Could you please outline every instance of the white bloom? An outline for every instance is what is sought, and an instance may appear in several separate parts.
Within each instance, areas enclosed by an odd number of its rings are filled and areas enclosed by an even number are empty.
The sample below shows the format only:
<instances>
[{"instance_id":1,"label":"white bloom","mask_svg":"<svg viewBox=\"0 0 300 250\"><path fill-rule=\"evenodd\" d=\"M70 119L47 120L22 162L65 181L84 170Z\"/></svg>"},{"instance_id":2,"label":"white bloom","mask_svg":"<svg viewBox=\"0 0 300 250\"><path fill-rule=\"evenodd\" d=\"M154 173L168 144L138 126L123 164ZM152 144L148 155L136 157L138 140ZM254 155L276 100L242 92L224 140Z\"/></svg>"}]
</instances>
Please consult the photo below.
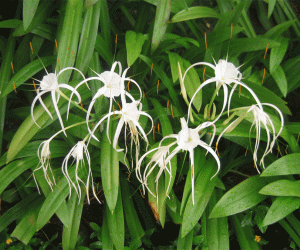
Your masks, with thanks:
<instances>
[{"instance_id":1,"label":"white bloom","mask_svg":"<svg viewBox=\"0 0 300 250\"><path fill-rule=\"evenodd\" d=\"M202 88L210 83L215 82L217 87L220 83L222 85L224 92L224 99L223 106L222 110L219 115L214 121L215 123L222 114L225 108L228 100L228 115L229 113L230 103L234 91L238 85L245 87L251 94L256 101L260 108L263 110L261 103L257 96L252 89L242 82L241 81L242 75L238 69L231 63L226 60L221 59L215 66L209 63L203 62L199 62L192 65L187 69L184 75L183 80L184 81L186 75L189 70L193 67L197 65L205 65L211 67L215 72L215 76L203 82L198 88L191 99L188 110L188 116L189 116L192 103L196 95ZM235 84L232 89L228 99L228 89L227 85L230 85L231 83Z\"/></svg>"},{"instance_id":2,"label":"white bloom","mask_svg":"<svg viewBox=\"0 0 300 250\"><path fill-rule=\"evenodd\" d=\"M281 112L275 105L267 103L262 103L262 105L268 106L274 108L278 113L280 117L281 121L281 125L277 135L274 124L269 115L265 112L257 105L253 105L247 108L247 111L230 124L224 130L219 136L216 145L217 145L224 133L232 130L246 117L248 113L252 112L253 116L253 122L249 132L250 134L254 124L256 129L256 141L253 153L253 159L256 168L259 174L260 172L257 165L257 154L260 142L261 134L261 126L263 125L266 131L267 137L267 145L264 153L260 161L260 165L265 168L264 164L264 160L265 156L271 152L276 140L282 131L284 124L284 120L283 116ZM271 133L273 134L273 138L271 140Z\"/></svg>"},{"instance_id":3,"label":"white bloom","mask_svg":"<svg viewBox=\"0 0 300 250\"><path fill-rule=\"evenodd\" d=\"M50 159L51 155L50 148L50 142L52 138L42 142L39 147L37 151L38 156L40 163L39 161L40 166L33 171L33 177L39 192L40 194L40 191L35 177L34 172L40 169L42 169L43 170L45 179L53 192L53 186L56 185L55 179L50 165Z\"/></svg>"},{"instance_id":4,"label":"white bloom","mask_svg":"<svg viewBox=\"0 0 300 250\"><path fill-rule=\"evenodd\" d=\"M40 86L37 90L37 95L34 99L31 106L31 115L34 122L38 127L40 127L36 122L34 118L33 113L34 106L37 100L39 100L41 104L44 109L52 119L54 119L53 118L50 112L43 102L41 98L41 96L48 92L51 92L52 102L54 107L63 131L66 136L66 134L63 123L57 104L61 93L60 88L63 88L68 89L75 93L78 98L78 102L80 103L81 102L81 98L79 94L74 88L69 85L64 83L60 84L58 82L58 78L62 72L63 72L70 69L78 71L83 77L84 79L84 75L78 69L71 67L67 67L58 72L58 74L54 73L50 73L50 74L46 71L47 74L43 77L42 81L37 80L40 82Z\"/></svg>"},{"instance_id":5,"label":"white bloom","mask_svg":"<svg viewBox=\"0 0 300 250\"><path fill-rule=\"evenodd\" d=\"M140 170L142 161L147 155L155 150L159 151L155 154L154 154L150 162L146 167L145 171L149 173L145 174L144 172L144 177L141 183L147 187L147 178L152 171L155 166L158 164L161 170L157 178L157 180L160 176L162 171L166 169L171 176L171 169L167 167L173 157L181 150L185 151L189 151L190 158L191 162L191 169L192 191L192 199L194 204L194 150L197 146L201 146L212 154L216 161L218 165L218 170L216 174L212 178L219 172L220 168L220 161L217 155L212 148L208 144L201 140L199 135L199 131L212 125L214 126L214 133L210 143L211 144L214 138L215 132L215 125L211 122L206 122L200 125L194 129L188 128L187 123L184 118L181 118L181 122L182 130L177 134L172 134L164 137L161 141L158 148L149 151L141 157L137 165L137 175L141 178ZM177 140L171 143L167 146L161 146L162 142L168 138L173 138ZM169 153L169 149L175 144L178 144L173 151ZM148 165L155 162L154 166L148 171Z\"/></svg>"},{"instance_id":6,"label":"white bloom","mask_svg":"<svg viewBox=\"0 0 300 250\"><path fill-rule=\"evenodd\" d=\"M71 190L72 186L73 186L78 196L79 200L81 199L81 188L79 182L83 183L84 186L87 194L87 198L89 204L90 203L89 196L89 190L90 180L91 182L93 195L99 203L101 203L98 198L95 192L95 189L93 183L93 179L92 175L91 166L90 156L87 147L84 142L85 141L79 141L70 151L66 156L62 164L62 171L68 182L69 186L69 197L71 197ZM75 184L74 182L71 178L68 171L68 163L72 155L75 161ZM84 155L85 155L87 162L88 167L88 171L87 178L85 182L79 177L79 171L84 172L83 169L85 164L84 161Z\"/></svg>"},{"instance_id":7,"label":"white bloom","mask_svg":"<svg viewBox=\"0 0 300 250\"><path fill-rule=\"evenodd\" d=\"M110 112L106 115L94 126L93 131L90 132L91 137L99 141L97 137L93 134L96 130L106 118L108 118L113 115L121 115L120 119L117 126L113 141L113 148L119 152L124 150L122 149L117 150L117 142L121 132L121 130L124 124L129 127L129 131L131 135L131 140L135 142L139 151L138 129L147 143L148 143L147 135L141 126L138 120L141 115L147 116L151 121L152 124L151 129L148 133L148 135L151 131L153 126L153 121L151 116L145 112L141 110L143 105L138 101L134 101L130 103L123 101L122 104L122 109L119 111ZM125 146L126 144L126 128L125 130ZM108 138L109 140L109 135Z\"/></svg>"},{"instance_id":8,"label":"white bloom","mask_svg":"<svg viewBox=\"0 0 300 250\"><path fill-rule=\"evenodd\" d=\"M101 81L104 85L103 87L99 88L95 95L94 95L90 104L89 105L86 117L86 121L89 132L91 133L88 123L91 111L97 98L103 95L110 99L109 112L112 110L112 102L114 98L120 96L122 92L129 97L132 101L136 101L129 93L124 90L125 86L124 85L124 81L129 81L134 83L138 88L140 92L140 99L142 95L142 92L137 82L132 79L125 77L127 72L129 68L125 69L121 77L122 67L120 62L114 62L110 71L106 71L100 74L93 72L98 76L87 78L82 81L76 86L75 90L83 84L91 80L97 80ZM119 74L115 73L115 69L118 64L119 70ZM109 122L110 118L108 118L108 123L107 130L108 132ZM70 101L69 104L70 106Z\"/></svg>"}]
</instances>

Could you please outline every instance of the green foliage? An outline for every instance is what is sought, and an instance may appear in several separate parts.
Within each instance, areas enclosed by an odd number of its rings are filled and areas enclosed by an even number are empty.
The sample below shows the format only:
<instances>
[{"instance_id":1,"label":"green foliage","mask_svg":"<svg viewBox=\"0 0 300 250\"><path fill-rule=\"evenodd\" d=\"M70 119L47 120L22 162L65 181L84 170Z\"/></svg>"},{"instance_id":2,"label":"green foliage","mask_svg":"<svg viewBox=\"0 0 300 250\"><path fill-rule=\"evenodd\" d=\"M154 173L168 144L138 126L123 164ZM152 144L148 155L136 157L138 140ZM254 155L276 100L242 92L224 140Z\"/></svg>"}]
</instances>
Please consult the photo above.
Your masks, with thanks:
<instances>
[{"instance_id":1,"label":"green foliage","mask_svg":"<svg viewBox=\"0 0 300 250\"><path fill-rule=\"evenodd\" d=\"M0 21L0 29L10 29L10 35L0 39L1 62L0 75L0 198L6 208L0 212L0 249L7 249L94 249L233 249L232 238L237 239L240 249L259 249L268 242L254 234L254 229L263 235L273 223L282 226L292 238L291 246L300 247L300 222L296 212L300 205L299 175L300 171L299 122L289 122L291 114L296 119L293 103L286 102L293 91L300 87L299 50L300 23L288 1L211 1L202 7L194 0L132 0L122 1L90 0L46 1L20 0L14 18ZM35 88L42 93L47 77L66 68L70 69L57 77L57 83L69 87L49 89L49 97L42 96L30 115L31 101L36 97ZM279 114L266 107L263 112L267 125L263 126L249 109L258 101L249 89L253 91L261 102L275 105L284 115L284 127ZM241 79L215 85L219 59L226 60L227 69L220 73L230 75L229 62L241 75ZM46 224L57 216L63 231L48 238L46 242L42 242L41 235ZM200 143L195 145L188 141L180 143L179 131L195 131ZM155 242L155 235L163 232L170 225L178 230L171 233L173 238L161 244ZM112 78L125 85L120 96L104 88ZM79 140L87 147L87 151L74 151L69 157L75 160L63 165L63 159ZM84 217L87 206L96 206L98 222L92 222ZM67 136L61 134L58 111L63 120ZM94 233L87 233L80 228L85 222ZM184 117L190 130L179 129ZM259 165L263 171L259 176L252 167ZM44 148L42 143L50 138L50 149ZM135 100L141 104L127 109L125 104L133 104ZM241 89L233 85L239 81L243 82ZM215 134L222 137L216 146ZM99 142L90 136L92 130ZM53 102L57 102L58 112L54 107ZM218 162L220 158L221 169L217 168ZM208 126L197 130L203 124Z\"/></svg>"}]
</instances>

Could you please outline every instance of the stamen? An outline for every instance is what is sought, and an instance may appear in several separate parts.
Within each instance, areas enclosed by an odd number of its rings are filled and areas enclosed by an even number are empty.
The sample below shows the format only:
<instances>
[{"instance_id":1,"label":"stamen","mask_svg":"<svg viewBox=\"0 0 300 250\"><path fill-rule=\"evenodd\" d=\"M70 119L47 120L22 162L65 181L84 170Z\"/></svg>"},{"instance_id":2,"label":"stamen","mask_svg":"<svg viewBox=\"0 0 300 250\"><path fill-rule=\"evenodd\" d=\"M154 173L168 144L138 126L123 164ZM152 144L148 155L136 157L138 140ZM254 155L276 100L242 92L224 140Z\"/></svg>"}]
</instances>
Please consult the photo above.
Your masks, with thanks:
<instances>
[{"instance_id":1,"label":"stamen","mask_svg":"<svg viewBox=\"0 0 300 250\"><path fill-rule=\"evenodd\" d=\"M245 152L245 156L246 156L248 151L248 147L247 147Z\"/></svg>"},{"instance_id":2,"label":"stamen","mask_svg":"<svg viewBox=\"0 0 300 250\"><path fill-rule=\"evenodd\" d=\"M211 108L209 108L208 113L208 120L210 120L211 116Z\"/></svg>"},{"instance_id":3,"label":"stamen","mask_svg":"<svg viewBox=\"0 0 300 250\"><path fill-rule=\"evenodd\" d=\"M151 75L152 77L153 68L153 64L152 62L151 69Z\"/></svg>"},{"instance_id":4,"label":"stamen","mask_svg":"<svg viewBox=\"0 0 300 250\"><path fill-rule=\"evenodd\" d=\"M75 59L75 55L72 49L72 58Z\"/></svg>"},{"instance_id":5,"label":"stamen","mask_svg":"<svg viewBox=\"0 0 300 250\"><path fill-rule=\"evenodd\" d=\"M160 124L158 122L157 128L159 134L160 132Z\"/></svg>"},{"instance_id":6,"label":"stamen","mask_svg":"<svg viewBox=\"0 0 300 250\"><path fill-rule=\"evenodd\" d=\"M33 83L36 94L37 92L37 90L36 85L34 80L33 79Z\"/></svg>"},{"instance_id":7,"label":"stamen","mask_svg":"<svg viewBox=\"0 0 300 250\"><path fill-rule=\"evenodd\" d=\"M239 85L239 97L240 99L241 91L241 85Z\"/></svg>"},{"instance_id":8,"label":"stamen","mask_svg":"<svg viewBox=\"0 0 300 250\"><path fill-rule=\"evenodd\" d=\"M115 112L114 114L115 110L115 109L114 104L112 108L113 108L113 115L115 118Z\"/></svg>"},{"instance_id":9,"label":"stamen","mask_svg":"<svg viewBox=\"0 0 300 250\"><path fill-rule=\"evenodd\" d=\"M173 110L172 103L170 109L171 110L172 118L174 118Z\"/></svg>"},{"instance_id":10,"label":"stamen","mask_svg":"<svg viewBox=\"0 0 300 250\"><path fill-rule=\"evenodd\" d=\"M230 39L232 39L233 27L233 23L231 23L231 32Z\"/></svg>"},{"instance_id":11,"label":"stamen","mask_svg":"<svg viewBox=\"0 0 300 250\"><path fill-rule=\"evenodd\" d=\"M281 153L279 145L278 144L278 149L277 147L278 150L278 154L279 152L282 158L282 153Z\"/></svg>"},{"instance_id":12,"label":"stamen","mask_svg":"<svg viewBox=\"0 0 300 250\"><path fill-rule=\"evenodd\" d=\"M56 50L58 53L58 44L56 38L55 41Z\"/></svg>"},{"instance_id":13,"label":"stamen","mask_svg":"<svg viewBox=\"0 0 300 250\"><path fill-rule=\"evenodd\" d=\"M266 57L267 51L269 46L269 42L266 47L265 53L264 56L264 60Z\"/></svg>"},{"instance_id":14,"label":"stamen","mask_svg":"<svg viewBox=\"0 0 300 250\"><path fill-rule=\"evenodd\" d=\"M118 101L117 103L120 110L122 109Z\"/></svg>"},{"instance_id":15,"label":"stamen","mask_svg":"<svg viewBox=\"0 0 300 250\"><path fill-rule=\"evenodd\" d=\"M266 69L264 68L262 80L262 84L263 82L265 77Z\"/></svg>"},{"instance_id":16,"label":"stamen","mask_svg":"<svg viewBox=\"0 0 300 250\"><path fill-rule=\"evenodd\" d=\"M155 125L153 125L153 140L155 140Z\"/></svg>"},{"instance_id":17,"label":"stamen","mask_svg":"<svg viewBox=\"0 0 300 250\"><path fill-rule=\"evenodd\" d=\"M204 33L205 39L205 44L207 50L207 36L206 32Z\"/></svg>"},{"instance_id":18,"label":"stamen","mask_svg":"<svg viewBox=\"0 0 300 250\"><path fill-rule=\"evenodd\" d=\"M143 90L143 102L145 97L145 92Z\"/></svg>"},{"instance_id":19,"label":"stamen","mask_svg":"<svg viewBox=\"0 0 300 250\"><path fill-rule=\"evenodd\" d=\"M83 105L81 101L80 104L82 109L83 109Z\"/></svg>"},{"instance_id":20,"label":"stamen","mask_svg":"<svg viewBox=\"0 0 300 250\"><path fill-rule=\"evenodd\" d=\"M32 44L33 43L29 42L32 53L33 54L34 54Z\"/></svg>"},{"instance_id":21,"label":"stamen","mask_svg":"<svg viewBox=\"0 0 300 250\"><path fill-rule=\"evenodd\" d=\"M59 68L61 68L60 61L58 57L57 59L59 66Z\"/></svg>"},{"instance_id":22,"label":"stamen","mask_svg":"<svg viewBox=\"0 0 300 250\"><path fill-rule=\"evenodd\" d=\"M144 198L146 197L142 194L142 193L141 189L139 189L140 193L143 199Z\"/></svg>"},{"instance_id":23,"label":"stamen","mask_svg":"<svg viewBox=\"0 0 300 250\"><path fill-rule=\"evenodd\" d=\"M169 99L167 102L167 113L169 110Z\"/></svg>"},{"instance_id":24,"label":"stamen","mask_svg":"<svg viewBox=\"0 0 300 250\"><path fill-rule=\"evenodd\" d=\"M159 81L158 79L157 88L157 93L158 95L159 85Z\"/></svg>"},{"instance_id":25,"label":"stamen","mask_svg":"<svg viewBox=\"0 0 300 250\"><path fill-rule=\"evenodd\" d=\"M218 156L220 156L218 151L217 142L216 144L216 151Z\"/></svg>"},{"instance_id":26,"label":"stamen","mask_svg":"<svg viewBox=\"0 0 300 250\"><path fill-rule=\"evenodd\" d=\"M118 33L117 35L116 33L115 44L117 44Z\"/></svg>"},{"instance_id":27,"label":"stamen","mask_svg":"<svg viewBox=\"0 0 300 250\"><path fill-rule=\"evenodd\" d=\"M205 77L206 67L204 67L203 74L203 81L205 81Z\"/></svg>"},{"instance_id":28,"label":"stamen","mask_svg":"<svg viewBox=\"0 0 300 250\"><path fill-rule=\"evenodd\" d=\"M13 80L13 85L15 93L17 93L15 83Z\"/></svg>"},{"instance_id":29,"label":"stamen","mask_svg":"<svg viewBox=\"0 0 300 250\"><path fill-rule=\"evenodd\" d=\"M128 88L129 93L130 91L130 86L131 78L128 82L127 86Z\"/></svg>"},{"instance_id":30,"label":"stamen","mask_svg":"<svg viewBox=\"0 0 300 250\"><path fill-rule=\"evenodd\" d=\"M261 236L257 236L256 234L255 239L255 241L258 242L262 241L261 240Z\"/></svg>"},{"instance_id":31,"label":"stamen","mask_svg":"<svg viewBox=\"0 0 300 250\"><path fill-rule=\"evenodd\" d=\"M14 70L13 63L11 60L11 66L13 74L14 74Z\"/></svg>"}]
</instances>

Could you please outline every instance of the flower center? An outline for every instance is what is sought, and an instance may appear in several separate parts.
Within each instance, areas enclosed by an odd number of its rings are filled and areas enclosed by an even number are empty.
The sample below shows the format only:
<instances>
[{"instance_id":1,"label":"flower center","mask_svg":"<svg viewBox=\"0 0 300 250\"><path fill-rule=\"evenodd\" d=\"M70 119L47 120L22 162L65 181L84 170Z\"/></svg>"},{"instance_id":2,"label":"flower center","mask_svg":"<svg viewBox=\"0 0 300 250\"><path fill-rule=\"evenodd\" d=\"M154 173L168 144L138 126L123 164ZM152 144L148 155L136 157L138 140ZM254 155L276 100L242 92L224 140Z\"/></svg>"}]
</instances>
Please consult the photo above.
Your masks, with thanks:
<instances>
[{"instance_id":1,"label":"flower center","mask_svg":"<svg viewBox=\"0 0 300 250\"><path fill-rule=\"evenodd\" d=\"M233 81L234 80L239 80L237 79L241 78L241 74L238 70L234 65L234 64L221 59L221 60L217 63L215 71L215 76L219 81L227 84L231 84Z\"/></svg>"},{"instance_id":2,"label":"flower center","mask_svg":"<svg viewBox=\"0 0 300 250\"><path fill-rule=\"evenodd\" d=\"M187 128L183 128L178 134L177 143L179 147L183 150L189 150L193 149L199 145L200 143L200 138L198 132L194 129Z\"/></svg>"},{"instance_id":3,"label":"flower center","mask_svg":"<svg viewBox=\"0 0 300 250\"><path fill-rule=\"evenodd\" d=\"M41 90L54 90L58 89L58 82L56 74L52 73L45 75L42 80L40 84Z\"/></svg>"},{"instance_id":4,"label":"flower center","mask_svg":"<svg viewBox=\"0 0 300 250\"><path fill-rule=\"evenodd\" d=\"M99 75L103 78L106 89L105 93L104 91L104 96L107 97L115 97L120 95L121 93L121 79L122 79L117 73L109 71L106 71L102 73Z\"/></svg>"}]
</instances>

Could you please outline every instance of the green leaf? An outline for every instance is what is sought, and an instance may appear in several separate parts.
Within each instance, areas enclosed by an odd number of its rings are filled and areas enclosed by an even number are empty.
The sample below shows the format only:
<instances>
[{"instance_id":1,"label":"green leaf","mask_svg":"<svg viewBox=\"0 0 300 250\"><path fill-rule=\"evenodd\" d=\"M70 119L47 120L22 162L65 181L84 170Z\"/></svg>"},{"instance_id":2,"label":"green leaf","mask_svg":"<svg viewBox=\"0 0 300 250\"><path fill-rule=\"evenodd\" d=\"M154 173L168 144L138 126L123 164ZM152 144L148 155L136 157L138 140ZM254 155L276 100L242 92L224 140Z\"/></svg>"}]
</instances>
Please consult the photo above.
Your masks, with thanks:
<instances>
[{"instance_id":1,"label":"green leaf","mask_svg":"<svg viewBox=\"0 0 300 250\"><path fill-rule=\"evenodd\" d=\"M24 0L23 3L23 20L24 30L26 30L30 24L36 12L38 4L39 4L39 0Z\"/></svg>"},{"instance_id":2,"label":"green leaf","mask_svg":"<svg viewBox=\"0 0 300 250\"><path fill-rule=\"evenodd\" d=\"M81 191L83 195L82 195L80 200L78 200L78 196L76 195L71 196L67 203L69 214L70 225L64 225L63 229L62 242L63 249L75 249L76 244L78 237L79 226L80 226L82 212L85 198L85 193L83 188Z\"/></svg>"},{"instance_id":3,"label":"green leaf","mask_svg":"<svg viewBox=\"0 0 300 250\"><path fill-rule=\"evenodd\" d=\"M0 180L1 178L0 187L0 195L8 185L16 178L25 171L32 167L37 165L39 161L36 157L27 157L29 158L25 158L12 162L1 169L0 174Z\"/></svg>"},{"instance_id":4,"label":"green leaf","mask_svg":"<svg viewBox=\"0 0 300 250\"><path fill-rule=\"evenodd\" d=\"M276 42L280 42L280 46L272 48L270 54L270 71L271 75L276 71L278 66L280 66L281 63L285 55L288 48L289 40L289 39L282 37L278 37ZM279 87L281 90L280 86Z\"/></svg>"},{"instance_id":5,"label":"green leaf","mask_svg":"<svg viewBox=\"0 0 300 250\"><path fill-rule=\"evenodd\" d=\"M208 159L202 168L195 182L194 206L192 200L192 194L191 192L188 199L183 213L183 217L181 229L181 237L186 236L193 228L199 220L207 205L215 187L216 178L211 179L216 172L217 168L216 167L216 163L214 159Z\"/></svg>"},{"instance_id":6,"label":"green leaf","mask_svg":"<svg viewBox=\"0 0 300 250\"><path fill-rule=\"evenodd\" d=\"M276 2L276 0L269 0L268 5L268 18L270 18L273 12Z\"/></svg>"},{"instance_id":7,"label":"green leaf","mask_svg":"<svg viewBox=\"0 0 300 250\"><path fill-rule=\"evenodd\" d=\"M213 209L209 217L211 218L215 218L227 216L239 213L248 209L254 206L260 202L267 198L267 196L260 194L258 191L267 184L266 180L258 175L249 178L245 180L227 192L219 201Z\"/></svg>"},{"instance_id":8,"label":"green leaf","mask_svg":"<svg viewBox=\"0 0 300 250\"><path fill-rule=\"evenodd\" d=\"M181 231L179 234L177 246L177 250L192 250L193 238L193 230L191 230L188 234L183 237L181 235Z\"/></svg>"},{"instance_id":9,"label":"green leaf","mask_svg":"<svg viewBox=\"0 0 300 250\"><path fill-rule=\"evenodd\" d=\"M10 20L5 20L0 22L0 28L16 28L21 25L22 25L22 21L17 19L8 19Z\"/></svg>"},{"instance_id":10,"label":"green leaf","mask_svg":"<svg viewBox=\"0 0 300 250\"><path fill-rule=\"evenodd\" d=\"M300 153L293 153L295 154L290 154L282 157L277 160L270 165L265 169L261 175L263 177L271 176L284 175L300 174L300 164L299 166Z\"/></svg>"},{"instance_id":11,"label":"green leaf","mask_svg":"<svg viewBox=\"0 0 300 250\"><path fill-rule=\"evenodd\" d=\"M232 220L234 228L240 247L239 249L244 250L260 250L260 248L258 244L255 240L255 236L253 231L254 231L252 227L248 226L241 227L242 217L242 215L238 214L233 216L232 215Z\"/></svg>"},{"instance_id":12,"label":"green leaf","mask_svg":"<svg viewBox=\"0 0 300 250\"><path fill-rule=\"evenodd\" d=\"M264 37L269 38L275 39L279 36L291 26L295 23L296 20L291 20L289 21L283 22L275 26L271 29L267 31L264 35Z\"/></svg>"},{"instance_id":13,"label":"green leaf","mask_svg":"<svg viewBox=\"0 0 300 250\"><path fill-rule=\"evenodd\" d=\"M198 6L196 7L191 7L186 10L183 10L174 15L170 21L170 22L174 23L188 20L200 18L219 18L220 16L220 14L213 9L208 7Z\"/></svg>"},{"instance_id":14,"label":"green leaf","mask_svg":"<svg viewBox=\"0 0 300 250\"><path fill-rule=\"evenodd\" d=\"M124 249L125 234L124 221L123 209L121 193L121 189L119 189L117 203L114 211L110 211L109 207L107 205L107 214L106 212L107 217L107 221L111 239L112 239L113 243L117 250L121 250Z\"/></svg>"},{"instance_id":15,"label":"green leaf","mask_svg":"<svg viewBox=\"0 0 300 250\"><path fill-rule=\"evenodd\" d=\"M151 47L151 51L152 53L156 50L160 43L165 33L167 26L167 22L169 19L171 8L171 4L172 0L158 0L158 4L157 5L155 18L153 32Z\"/></svg>"},{"instance_id":16,"label":"green leaf","mask_svg":"<svg viewBox=\"0 0 300 250\"><path fill-rule=\"evenodd\" d=\"M280 65L279 64L276 68L276 70L271 74L278 86L283 96L286 97L288 90L288 84L287 79L285 73Z\"/></svg>"},{"instance_id":17,"label":"green leaf","mask_svg":"<svg viewBox=\"0 0 300 250\"><path fill-rule=\"evenodd\" d=\"M118 153L113 147L107 137L106 132L102 133L101 148L101 160L100 158L101 166L101 173L103 189L107 204L112 214L116 206L118 197L119 181L119 158ZM115 132L116 124L110 123L114 125L110 129L110 138L113 138L114 132Z\"/></svg>"},{"instance_id":18,"label":"green leaf","mask_svg":"<svg viewBox=\"0 0 300 250\"><path fill-rule=\"evenodd\" d=\"M266 215L263 222L263 225L269 225L274 223L284 218L295 210L299 208L300 204L300 199L299 197L281 196L280 197L276 197L275 201L273 202Z\"/></svg>"},{"instance_id":19,"label":"green leaf","mask_svg":"<svg viewBox=\"0 0 300 250\"><path fill-rule=\"evenodd\" d=\"M286 196L295 196L300 197L300 181L296 181L286 180L282 179L284 180L279 180L271 183L266 186L259 191L259 193L267 195Z\"/></svg>"},{"instance_id":20,"label":"green leaf","mask_svg":"<svg viewBox=\"0 0 300 250\"><path fill-rule=\"evenodd\" d=\"M39 199L37 200L31 204L30 208L26 211L26 214L21 220L18 224L14 231L12 232L11 237L15 237L17 238L25 244L28 244L30 240L33 236L36 231L36 226L38 214L40 211L42 205L43 199Z\"/></svg>"},{"instance_id":21,"label":"green leaf","mask_svg":"<svg viewBox=\"0 0 300 250\"><path fill-rule=\"evenodd\" d=\"M125 37L126 46L127 54L127 63L129 68L136 60L139 56L142 50L143 45L146 39L146 35L145 35L141 33L137 33L133 31L127 31Z\"/></svg>"},{"instance_id":22,"label":"green leaf","mask_svg":"<svg viewBox=\"0 0 300 250\"><path fill-rule=\"evenodd\" d=\"M145 233L138 217L136 209L130 196L129 184L127 180L124 179L126 178L121 178L122 194L122 200L124 208L124 213L128 229L132 240L136 240L137 239L141 241L141 238Z\"/></svg>"},{"instance_id":23,"label":"green leaf","mask_svg":"<svg viewBox=\"0 0 300 250\"><path fill-rule=\"evenodd\" d=\"M103 217L102 234L102 248L105 249L113 249L113 244L109 230L108 219L108 215L106 214L110 213L109 209L105 209L104 215Z\"/></svg>"},{"instance_id":24,"label":"green leaf","mask_svg":"<svg viewBox=\"0 0 300 250\"><path fill-rule=\"evenodd\" d=\"M257 51L262 50L263 52L266 48L267 44L269 44L267 48L272 48L280 46L281 45L277 41L266 38L258 37L255 37L251 38L246 38L232 39L230 45L229 50L233 55L237 56L244 52Z\"/></svg>"},{"instance_id":25,"label":"green leaf","mask_svg":"<svg viewBox=\"0 0 300 250\"><path fill-rule=\"evenodd\" d=\"M178 72L178 62L179 62L183 75L187 68L191 66L191 64L186 60L182 58L176 53L168 53L170 62L173 81L174 84L177 81L179 77ZM192 98L196 90L197 90L201 83L198 75L195 69L196 68L191 68L188 72L184 80L184 83L186 91L190 99ZM200 91L196 96L194 99L193 103L198 112L200 110L202 102L202 91Z\"/></svg>"}]
</instances>

